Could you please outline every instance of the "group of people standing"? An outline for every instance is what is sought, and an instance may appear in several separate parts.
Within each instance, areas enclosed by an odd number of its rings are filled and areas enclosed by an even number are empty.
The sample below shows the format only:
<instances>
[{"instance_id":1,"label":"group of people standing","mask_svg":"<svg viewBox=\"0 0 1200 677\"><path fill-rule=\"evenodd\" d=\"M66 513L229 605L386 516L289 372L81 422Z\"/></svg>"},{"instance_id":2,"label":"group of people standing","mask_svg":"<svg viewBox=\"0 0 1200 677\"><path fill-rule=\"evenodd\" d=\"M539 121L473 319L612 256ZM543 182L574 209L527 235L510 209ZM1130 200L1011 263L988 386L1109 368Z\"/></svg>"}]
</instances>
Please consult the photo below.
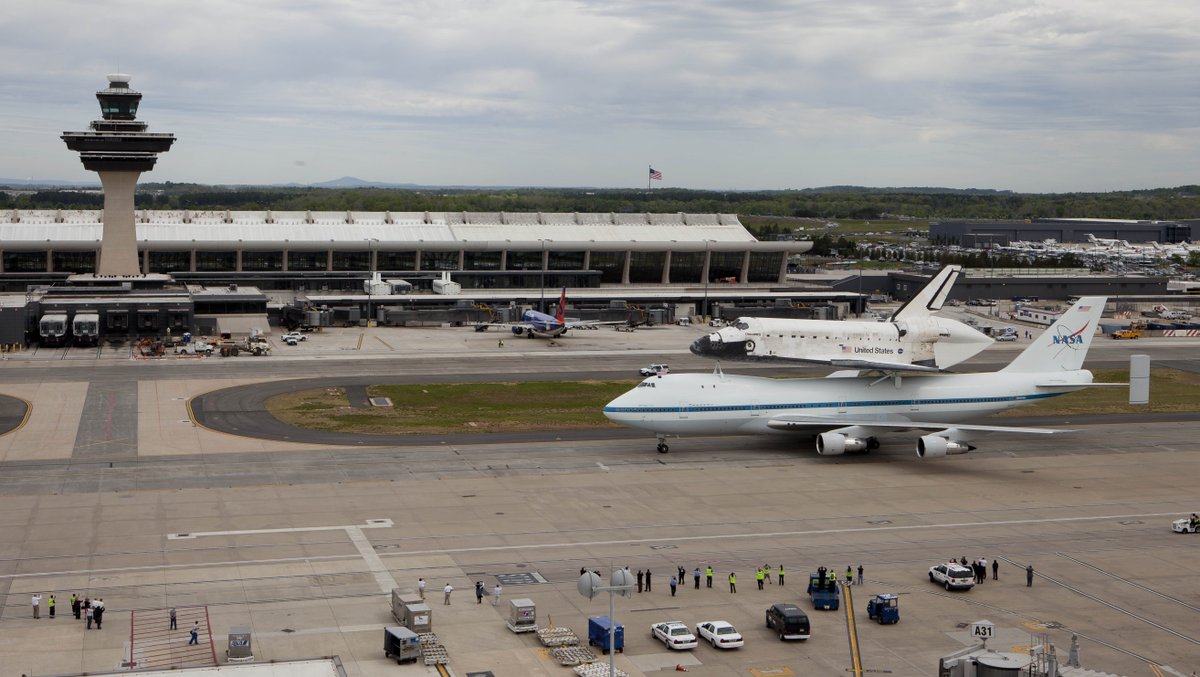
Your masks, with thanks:
<instances>
[{"instance_id":1,"label":"group of people standing","mask_svg":"<svg viewBox=\"0 0 1200 677\"><path fill-rule=\"evenodd\" d=\"M969 564L966 557L962 556L960 560L961 566L970 566L973 572L975 584L983 584L987 579L988 561L986 557L982 557ZM998 572L999 564L998 560L991 560L992 580L998 580Z\"/></svg>"},{"instance_id":2,"label":"group of people standing","mask_svg":"<svg viewBox=\"0 0 1200 677\"><path fill-rule=\"evenodd\" d=\"M768 563L756 568L755 577L759 590L764 590L764 583L773 584L772 576L778 580L779 585L785 585L786 568L781 564L773 568ZM694 589L699 590L703 576L706 588L712 588L714 572L712 565L706 565L703 570L699 567L695 567L692 572ZM637 593L652 592L653 572L648 568L644 570L639 569L636 574ZM687 572L685 568L679 565L669 581L671 595L675 596L678 589L686 586ZM736 593L736 573L731 571L728 575L729 588L731 593ZM581 568L581 575L586 572L586 568Z\"/></svg>"},{"instance_id":3,"label":"group of people standing","mask_svg":"<svg viewBox=\"0 0 1200 677\"><path fill-rule=\"evenodd\" d=\"M74 592L69 600L74 618L78 620L86 620L86 629L91 629L94 621L96 629L101 629L105 606L102 599L91 600L88 596L81 601ZM42 596L35 592L32 596L32 613L34 619L40 619ZM48 612L48 618L52 619L56 618L56 608L57 602L54 594L49 594L46 601Z\"/></svg>"}]
</instances>

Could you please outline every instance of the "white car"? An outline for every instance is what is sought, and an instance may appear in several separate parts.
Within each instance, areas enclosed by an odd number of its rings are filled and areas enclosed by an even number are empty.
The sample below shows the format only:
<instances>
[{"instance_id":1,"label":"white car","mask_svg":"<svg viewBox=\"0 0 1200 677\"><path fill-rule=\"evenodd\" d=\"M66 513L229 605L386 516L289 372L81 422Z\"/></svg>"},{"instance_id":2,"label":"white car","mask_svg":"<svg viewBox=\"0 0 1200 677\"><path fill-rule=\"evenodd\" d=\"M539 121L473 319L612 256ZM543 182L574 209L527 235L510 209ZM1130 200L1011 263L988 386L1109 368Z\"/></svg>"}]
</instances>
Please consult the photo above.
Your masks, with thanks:
<instances>
[{"instance_id":1,"label":"white car","mask_svg":"<svg viewBox=\"0 0 1200 677\"><path fill-rule=\"evenodd\" d=\"M1172 530L1177 533L1200 533L1200 521L1195 519L1183 518L1174 521L1172 524Z\"/></svg>"},{"instance_id":2,"label":"white car","mask_svg":"<svg viewBox=\"0 0 1200 677\"><path fill-rule=\"evenodd\" d=\"M288 345L297 345L299 342L307 340L307 335L299 332L289 332L281 336L281 340Z\"/></svg>"},{"instance_id":3,"label":"white car","mask_svg":"<svg viewBox=\"0 0 1200 677\"><path fill-rule=\"evenodd\" d=\"M701 623L696 626L697 633L701 639L708 641L713 648L728 649L743 647L744 642L743 637L734 626L725 621L710 621Z\"/></svg>"},{"instance_id":4,"label":"white car","mask_svg":"<svg viewBox=\"0 0 1200 677\"><path fill-rule=\"evenodd\" d=\"M639 374L642 376L651 376L669 373L669 365L656 363L639 369Z\"/></svg>"},{"instance_id":5,"label":"white car","mask_svg":"<svg viewBox=\"0 0 1200 677\"><path fill-rule=\"evenodd\" d=\"M994 340L998 342L1013 342L1017 340L1019 335L1014 331L1005 331L996 336Z\"/></svg>"},{"instance_id":6,"label":"white car","mask_svg":"<svg viewBox=\"0 0 1200 677\"><path fill-rule=\"evenodd\" d=\"M959 589L971 589L974 585L974 572L969 568L956 563L948 563L935 565L929 569L929 580L944 586L946 590Z\"/></svg>"},{"instance_id":7,"label":"white car","mask_svg":"<svg viewBox=\"0 0 1200 677\"><path fill-rule=\"evenodd\" d=\"M668 621L652 625L651 630L653 637L663 642L669 649L680 650L694 649L697 645L697 638L684 623L677 621Z\"/></svg>"}]
</instances>

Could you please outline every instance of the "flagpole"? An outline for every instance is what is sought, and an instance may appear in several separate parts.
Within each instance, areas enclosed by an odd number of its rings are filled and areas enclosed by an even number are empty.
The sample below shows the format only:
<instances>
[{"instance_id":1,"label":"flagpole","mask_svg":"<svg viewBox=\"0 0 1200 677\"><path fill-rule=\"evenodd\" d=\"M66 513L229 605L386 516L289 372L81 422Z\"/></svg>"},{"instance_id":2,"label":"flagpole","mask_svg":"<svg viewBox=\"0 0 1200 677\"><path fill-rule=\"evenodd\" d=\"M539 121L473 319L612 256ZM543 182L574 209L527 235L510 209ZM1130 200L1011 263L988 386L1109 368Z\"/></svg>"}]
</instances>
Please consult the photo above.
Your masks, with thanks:
<instances>
[{"instance_id":1,"label":"flagpole","mask_svg":"<svg viewBox=\"0 0 1200 677\"><path fill-rule=\"evenodd\" d=\"M647 182L647 191L650 192L651 190L651 180L650 176L651 176L652 165L648 165Z\"/></svg>"}]
</instances>

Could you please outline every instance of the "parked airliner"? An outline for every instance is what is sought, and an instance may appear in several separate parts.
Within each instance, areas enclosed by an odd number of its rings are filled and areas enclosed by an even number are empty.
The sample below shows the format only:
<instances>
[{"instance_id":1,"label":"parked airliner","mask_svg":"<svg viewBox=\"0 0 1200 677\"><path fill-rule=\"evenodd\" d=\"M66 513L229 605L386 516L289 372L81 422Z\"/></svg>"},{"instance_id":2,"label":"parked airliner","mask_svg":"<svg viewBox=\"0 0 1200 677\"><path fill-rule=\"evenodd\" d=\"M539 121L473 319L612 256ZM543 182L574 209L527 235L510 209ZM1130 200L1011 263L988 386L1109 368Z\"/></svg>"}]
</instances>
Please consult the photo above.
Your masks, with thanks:
<instances>
[{"instance_id":1,"label":"parked airliner","mask_svg":"<svg viewBox=\"0 0 1200 677\"><path fill-rule=\"evenodd\" d=\"M954 283L961 272L961 266L951 265L940 270L920 292L896 311L886 322L809 320L742 317L729 326L697 339L690 348L694 354L726 360L818 363L847 368L934 372L944 370L973 356L994 342L989 337L959 321L932 315L942 308Z\"/></svg>"},{"instance_id":2,"label":"parked airliner","mask_svg":"<svg viewBox=\"0 0 1200 677\"><path fill-rule=\"evenodd\" d=\"M902 375L895 373L844 371L819 379L779 379L721 374L674 373L651 377L605 406L604 414L616 423L656 433L659 452L669 451L664 439L669 435L729 435L800 432L816 435L816 449L823 456L877 448L879 434L910 430L931 431L919 438L916 449L920 458L932 458L974 450L971 441L980 434L992 432L1043 434L1065 432L1061 430L965 424L968 420L1094 386L1092 372L1081 369L1106 301L1104 297L1083 297L1001 371L987 373Z\"/></svg>"},{"instance_id":3,"label":"parked airliner","mask_svg":"<svg viewBox=\"0 0 1200 677\"><path fill-rule=\"evenodd\" d=\"M510 329L515 336L525 335L529 338L556 338L563 335L570 329L594 329L603 325L627 324L623 321L586 321L567 319L565 315L566 301L566 288L564 287L561 294L556 315L552 316L532 309L527 309L519 322L500 323L492 322L475 324L476 330L481 331L491 327L501 327Z\"/></svg>"}]
</instances>

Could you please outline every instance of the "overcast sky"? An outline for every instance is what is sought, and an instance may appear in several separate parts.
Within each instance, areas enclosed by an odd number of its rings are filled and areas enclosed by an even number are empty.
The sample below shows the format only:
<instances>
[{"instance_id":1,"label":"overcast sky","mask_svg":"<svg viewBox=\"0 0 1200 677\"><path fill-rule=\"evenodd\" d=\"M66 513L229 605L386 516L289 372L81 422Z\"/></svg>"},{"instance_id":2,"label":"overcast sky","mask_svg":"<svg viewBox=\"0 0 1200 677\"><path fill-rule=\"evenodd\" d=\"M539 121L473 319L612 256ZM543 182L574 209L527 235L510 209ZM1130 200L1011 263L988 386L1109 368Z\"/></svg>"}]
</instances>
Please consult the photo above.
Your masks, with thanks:
<instances>
[{"instance_id":1,"label":"overcast sky","mask_svg":"<svg viewBox=\"0 0 1200 677\"><path fill-rule=\"evenodd\" d=\"M118 68L144 96L139 115L154 131L175 133L178 142L142 180L223 183L318 182L348 175L370 180L419 184L644 187L649 164L665 175L656 185L704 189L782 189L831 185L979 187L1035 192L1123 190L1200 183L1200 3L1187 0L849 0L600 0L560 1L210 0L40 0L6 3L0 17L0 178L94 179L57 136L64 130L82 130L100 114L94 94Z\"/></svg>"}]
</instances>

